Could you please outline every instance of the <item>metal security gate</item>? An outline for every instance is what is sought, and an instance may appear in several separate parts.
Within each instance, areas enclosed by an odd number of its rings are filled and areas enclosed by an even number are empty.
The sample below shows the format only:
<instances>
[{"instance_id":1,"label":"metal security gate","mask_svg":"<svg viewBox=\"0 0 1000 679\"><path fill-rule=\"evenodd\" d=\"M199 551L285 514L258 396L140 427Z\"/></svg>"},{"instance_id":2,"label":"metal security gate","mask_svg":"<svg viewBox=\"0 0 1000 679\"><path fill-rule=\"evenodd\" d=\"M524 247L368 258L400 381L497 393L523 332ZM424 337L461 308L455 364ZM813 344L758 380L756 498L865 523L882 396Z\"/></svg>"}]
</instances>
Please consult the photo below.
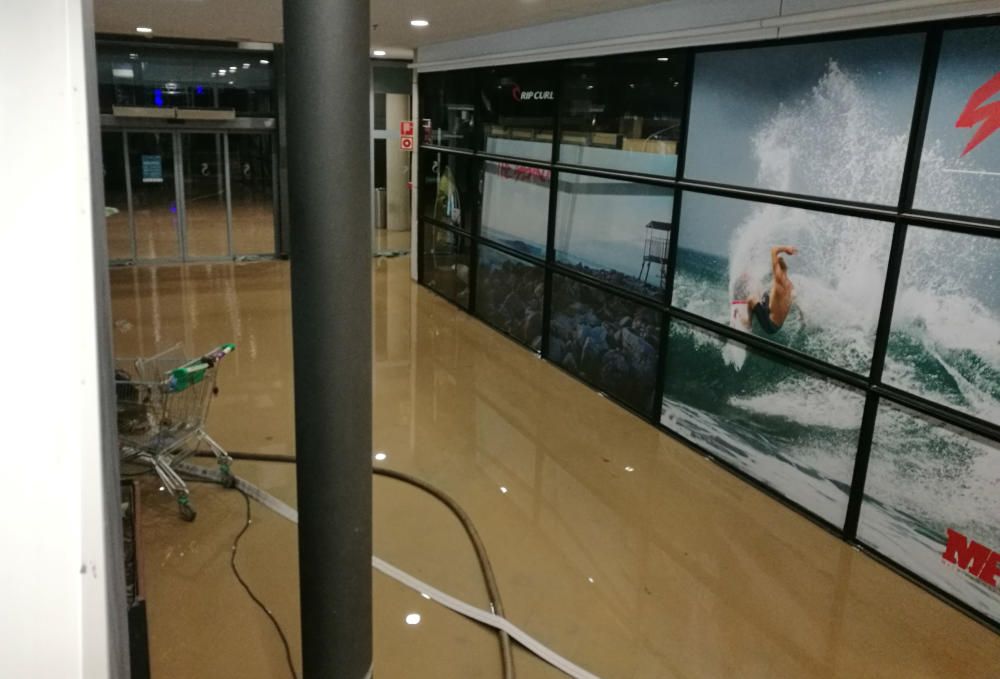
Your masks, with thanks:
<instances>
[{"instance_id":1,"label":"metal security gate","mask_svg":"<svg viewBox=\"0 0 1000 679\"><path fill-rule=\"evenodd\" d=\"M167 129L115 124L103 127L102 136L108 247L111 264L119 265L231 260L274 257L280 251L277 142L274 130L234 129Z\"/></svg>"}]
</instances>

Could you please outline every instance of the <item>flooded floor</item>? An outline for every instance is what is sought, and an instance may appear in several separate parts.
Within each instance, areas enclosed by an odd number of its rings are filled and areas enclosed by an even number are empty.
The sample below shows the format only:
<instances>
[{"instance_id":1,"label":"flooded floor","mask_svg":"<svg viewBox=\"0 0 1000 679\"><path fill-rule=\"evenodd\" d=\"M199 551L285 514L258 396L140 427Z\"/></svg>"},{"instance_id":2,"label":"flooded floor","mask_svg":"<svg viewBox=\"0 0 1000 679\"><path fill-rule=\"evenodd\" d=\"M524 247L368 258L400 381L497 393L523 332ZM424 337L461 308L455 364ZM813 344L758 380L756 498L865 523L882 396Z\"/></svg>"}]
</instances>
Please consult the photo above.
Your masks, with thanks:
<instances>
[{"instance_id":1,"label":"flooded floor","mask_svg":"<svg viewBox=\"0 0 1000 679\"><path fill-rule=\"evenodd\" d=\"M1000 664L999 637L437 297L409 281L409 258L374 259L374 449L386 455L377 464L417 475L451 493L473 517L489 551L510 620L538 639L600 677L638 679L669 677L855 678L985 677ZM116 353L146 355L179 343L194 353L231 340L239 346L220 372L220 389L208 429L224 446L239 452L294 455L288 262L262 262L112 270ZM228 569L232 542L244 523L244 504L240 495L212 486L197 486L192 493L200 514L194 524L182 522L169 498L149 479L142 481L142 547L153 677L288 677L280 642L266 617L251 603ZM419 679L499 677L500 659L495 635L374 572L375 677ZM374 543L376 555L453 595L485 608L488 601L473 551L459 524L438 502L395 480L374 477ZM240 545L239 565L248 582L282 622L299 662L296 527L254 504L254 523ZM293 505L295 501L294 464L239 461L235 472ZM564 676L521 650L516 651L517 677L527 679ZM416 626L405 623L412 612L422 616Z\"/></svg>"}]
</instances>

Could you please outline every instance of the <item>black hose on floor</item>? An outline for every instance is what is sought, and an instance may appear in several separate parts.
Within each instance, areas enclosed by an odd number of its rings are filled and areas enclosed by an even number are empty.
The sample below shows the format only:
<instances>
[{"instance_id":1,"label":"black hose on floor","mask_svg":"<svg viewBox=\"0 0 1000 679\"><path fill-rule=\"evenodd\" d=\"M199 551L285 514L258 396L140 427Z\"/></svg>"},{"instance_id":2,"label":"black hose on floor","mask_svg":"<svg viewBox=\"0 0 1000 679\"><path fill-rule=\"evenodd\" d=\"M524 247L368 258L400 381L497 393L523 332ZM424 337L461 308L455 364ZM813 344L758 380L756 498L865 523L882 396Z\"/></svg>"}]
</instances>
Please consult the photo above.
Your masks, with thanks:
<instances>
[{"instance_id":1,"label":"black hose on floor","mask_svg":"<svg viewBox=\"0 0 1000 679\"><path fill-rule=\"evenodd\" d=\"M484 544L470 517L452 497L434 486L416 477L403 472L380 468L373 468L373 474L389 477L414 486L430 494L446 505L459 520L473 545L484 579L493 612L500 617L505 617L503 606L494 572ZM509 636L504 630L498 630L504 679L515 679L513 652ZM232 458L238 460L295 463L296 459L290 456L266 455L258 455L249 453L229 452ZM201 453L197 456L214 457L212 453Z\"/></svg>"},{"instance_id":2,"label":"black hose on floor","mask_svg":"<svg viewBox=\"0 0 1000 679\"><path fill-rule=\"evenodd\" d=\"M505 617L499 590L489 557L481 538L470 517L455 500L441 490L422 480L406 473L388 469L374 468L373 474L389 477L417 487L432 495L448 507L459 520L473 544L483 575L493 612L500 617ZM515 674L512 648L509 636L504 630L498 630L502 659L504 679L514 679Z\"/></svg>"}]
</instances>

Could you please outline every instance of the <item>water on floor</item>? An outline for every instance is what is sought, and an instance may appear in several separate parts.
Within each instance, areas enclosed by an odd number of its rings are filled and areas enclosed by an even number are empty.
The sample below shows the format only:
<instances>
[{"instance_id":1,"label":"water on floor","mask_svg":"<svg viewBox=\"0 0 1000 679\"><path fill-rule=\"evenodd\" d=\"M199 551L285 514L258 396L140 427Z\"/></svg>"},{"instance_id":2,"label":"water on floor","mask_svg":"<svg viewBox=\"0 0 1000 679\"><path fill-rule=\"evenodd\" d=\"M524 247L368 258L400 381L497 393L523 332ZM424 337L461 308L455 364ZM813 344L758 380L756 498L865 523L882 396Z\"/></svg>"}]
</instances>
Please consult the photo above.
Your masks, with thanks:
<instances>
[{"instance_id":1,"label":"water on floor","mask_svg":"<svg viewBox=\"0 0 1000 679\"><path fill-rule=\"evenodd\" d=\"M601 677L635 679L670 677L980 677L1000 664L1000 638L875 562L409 280L409 258L374 259L374 448L386 457L373 463L415 474L450 492L472 516L489 550L509 617L527 632ZM228 340L240 345L221 373L221 391L208 428L225 446L244 452L294 454L288 262L112 270L116 351L147 354L179 340L192 350ZM243 521L242 499L218 487L196 487L199 518L192 525L179 520L169 500L149 478L143 484L142 538L154 677L286 677L282 648L267 619L248 600L229 571L230 546ZM376 572L374 594L376 676L407 679L499 677L500 658L495 636ZM461 528L443 506L395 480L374 478L375 554L443 590L483 607L488 604L475 557ZM255 522L240 547L239 562L246 578L282 621L299 662L296 530L284 520L254 505ZM239 462L235 471L289 503L296 501L293 464ZM520 650L515 657L520 679L558 677L562 674ZM417 626L405 623L412 612L421 616Z\"/></svg>"}]
</instances>

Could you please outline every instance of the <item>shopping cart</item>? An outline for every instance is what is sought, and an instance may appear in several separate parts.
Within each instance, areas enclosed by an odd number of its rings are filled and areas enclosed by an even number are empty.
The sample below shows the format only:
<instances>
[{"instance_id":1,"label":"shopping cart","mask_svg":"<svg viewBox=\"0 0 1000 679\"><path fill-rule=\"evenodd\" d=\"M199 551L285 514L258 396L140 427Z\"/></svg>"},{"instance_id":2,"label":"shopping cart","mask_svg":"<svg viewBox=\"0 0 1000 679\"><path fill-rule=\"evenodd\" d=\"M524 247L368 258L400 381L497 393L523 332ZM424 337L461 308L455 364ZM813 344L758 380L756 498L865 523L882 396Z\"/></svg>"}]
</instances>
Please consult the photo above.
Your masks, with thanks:
<instances>
[{"instance_id":1,"label":"shopping cart","mask_svg":"<svg viewBox=\"0 0 1000 679\"><path fill-rule=\"evenodd\" d=\"M229 469L233 459L204 429L212 397L218 392L216 381L219 362L236 348L234 344L225 344L196 359L185 358L179 345L157 355L143 359L117 359L116 364L116 385L119 443L123 464L139 465L152 469L158 476L164 489L177 499L181 516L188 521L194 521L197 513L191 504L188 487L174 467L195 453L206 443L216 457L224 485L231 488L236 482Z\"/></svg>"}]
</instances>

